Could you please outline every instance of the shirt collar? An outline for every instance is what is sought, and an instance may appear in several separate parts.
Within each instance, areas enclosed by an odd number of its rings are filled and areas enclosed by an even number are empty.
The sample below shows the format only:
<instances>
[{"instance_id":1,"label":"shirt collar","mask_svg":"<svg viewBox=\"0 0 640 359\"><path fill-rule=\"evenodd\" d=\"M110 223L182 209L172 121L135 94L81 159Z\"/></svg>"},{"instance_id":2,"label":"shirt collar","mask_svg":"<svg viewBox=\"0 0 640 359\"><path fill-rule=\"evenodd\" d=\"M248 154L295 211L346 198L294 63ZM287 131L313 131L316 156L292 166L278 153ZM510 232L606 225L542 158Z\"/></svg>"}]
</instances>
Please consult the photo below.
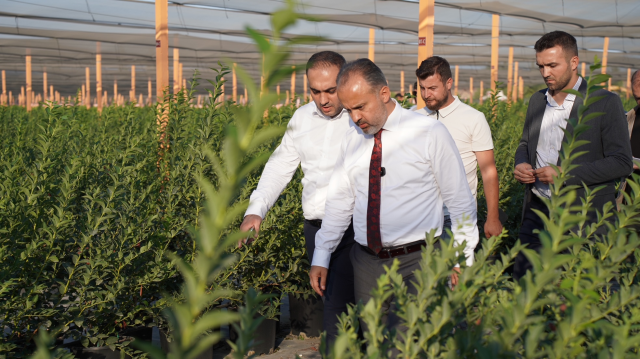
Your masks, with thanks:
<instances>
[{"instance_id":1,"label":"shirt collar","mask_svg":"<svg viewBox=\"0 0 640 359\"><path fill-rule=\"evenodd\" d=\"M327 116L318 108L316 103L312 99L313 105L313 114L318 116L329 121L334 120L341 118L344 113L347 112L343 107L342 111L332 118L332 117Z\"/></svg>"},{"instance_id":2,"label":"shirt collar","mask_svg":"<svg viewBox=\"0 0 640 359\"><path fill-rule=\"evenodd\" d=\"M457 96L452 96L454 97L454 101L452 103L445 107L438 110L439 116L443 117L443 118L447 116L453 112L461 103L461 102ZM434 115L436 112L436 110L431 110L427 107L425 106L424 108L428 115Z\"/></svg>"},{"instance_id":3,"label":"shirt collar","mask_svg":"<svg viewBox=\"0 0 640 359\"><path fill-rule=\"evenodd\" d=\"M559 106L553 97L549 94L549 90L547 88L546 97L547 101L549 105L553 107L557 107ZM579 77L574 86L573 89L574 90L578 91L582 82L582 77L579 76ZM573 94L568 94L564 101L574 102L577 95Z\"/></svg>"},{"instance_id":4,"label":"shirt collar","mask_svg":"<svg viewBox=\"0 0 640 359\"><path fill-rule=\"evenodd\" d=\"M402 108L400 104L394 99L391 100L395 103L395 107L394 109L388 117L385 123L382 128L383 129L387 131L394 131L399 125L400 119L402 115Z\"/></svg>"}]
</instances>

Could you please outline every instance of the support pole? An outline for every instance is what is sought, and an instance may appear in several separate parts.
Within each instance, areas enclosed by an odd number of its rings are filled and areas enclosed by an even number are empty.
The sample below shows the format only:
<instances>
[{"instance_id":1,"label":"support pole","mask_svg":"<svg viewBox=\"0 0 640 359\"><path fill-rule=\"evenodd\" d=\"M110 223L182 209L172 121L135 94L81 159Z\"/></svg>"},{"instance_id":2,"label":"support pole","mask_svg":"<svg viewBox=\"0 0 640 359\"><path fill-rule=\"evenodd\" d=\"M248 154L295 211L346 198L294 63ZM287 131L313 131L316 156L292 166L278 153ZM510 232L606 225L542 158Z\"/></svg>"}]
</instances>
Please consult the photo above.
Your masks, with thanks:
<instances>
[{"instance_id":1,"label":"support pole","mask_svg":"<svg viewBox=\"0 0 640 359\"><path fill-rule=\"evenodd\" d=\"M290 91L291 96L291 100L293 103L295 96L296 77L295 66L292 66L293 71L291 75L291 93Z\"/></svg>"},{"instance_id":2,"label":"support pole","mask_svg":"<svg viewBox=\"0 0 640 359\"><path fill-rule=\"evenodd\" d=\"M473 103L474 93L474 88L473 77L470 77L470 86L469 84L470 98L469 103L471 104Z\"/></svg>"},{"instance_id":3,"label":"support pole","mask_svg":"<svg viewBox=\"0 0 640 359\"><path fill-rule=\"evenodd\" d=\"M32 83L31 60L31 55L27 55L26 58L26 97L25 99L23 95L23 98L25 102L27 111L31 111L32 89Z\"/></svg>"},{"instance_id":4,"label":"support pole","mask_svg":"<svg viewBox=\"0 0 640 359\"><path fill-rule=\"evenodd\" d=\"M181 86L180 76L179 75L180 71L179 54L179 49L175 48L173 50L173 90L174 94L178 93Z\"/></svg>"},{"instance_id":5,"label":"support pole","mask_svg":"<svg viewBox=\"0 0 640 359\"><path fill-rule=\"evenodd\" d=\"M169 61L168 57L169 53L168 44L168 0L155 0L156 53L156 101L161 102L164 90L169 84Z\"/></svg>"},{"instance_id":6,"label":"support pole","mask_svg":"<svg viewBox=\"0 0 640 359\"><path fill-rule=\"evenodd\" d=\"M136 89L135 69L135 65L132 65L131 68L131 96L132 96L131 100L132 102L136 101Z\"/></svg>"},{"instance_id":7,"label":"support pole","mask_svg":"<svg viewBox=\"0 0 640 359\"><path fill-rule=\"evenodd\" d=\"M8 105L8 102L6 88L6 74L5 70L2 70L2 103L0 104L7 105Z\"/></svg>"},{"instance_id":8,"label":"support pole","mask_svg":"<svg viewBox=\"0 0 640 359\"><path fill-rule=\"evenodd\" d=\"M86 66L85 71L86 76L85 93L85 99L84 97L86 107L88 110L91 106L90 95L90 68Z\"/></svg>"},{"instance_id":9,"label":"support pole","mask_svg":"<svg viewBox=\"0 0 640 359\"><path fill-rule=\"evenodd\" d=\"M43 99L44 101L48 100L48 87L47 78L47 74L46 70L44 71L43 72Z\"/></svg>"},{"instance_id":10,"label":"support pole","mask_svg":"<svg viewBox=\"0 0 640 359\"><path fill-rule=\"evenodd\" d=\"M233 85L232 92L232 99L234 103L237 103L237 83L236 70L237 64L235 63L233 63L232 72L232 87Z\"/></svg>"},{"instance_id":11,"label":"support pole","mask_svg":"<svg viewBox=\"0 0 640 359\"><path fill-rule=\"evenodd\" d=\"M186 79L184 79L183 74L183 63L179 63L179 87L182 89L186 89Z\"/></svg>"},{"instance_id":12,"label":"support pole","mask_svg":"<svg viewBox=\"0 0 640 359\"><path fill-rule=\"evenodd\" d=\"M496 14L492 14L492 28L491 51L491 89L494 90L496 85L495 86L495 82L498 81L498 70L499 48L499 29L500 17Z\"/></svg>"},{"instance_id":13,"label":"support pole","mask_svg":"<svg viewBox=\"0 0 640 359\"><path fill-rule=\"evenodd\" d=\"M368 59L372 61L373 62L375 62L375 29L370 27L369 32L369 42L368 55Z\"/></svg>"},{"instance_id":14,"label":"support pole","mask_svg":"<svg viewBox=\"0 0 640 359\"><path fill-rule=\"evenodd\" d=\"M509 98L513 101L515 101L516 100L512 97L513 75L513 47L509 47L508 64L508 69L507 90L507 98Z\"/></svg>"},{"instance_id":15,"label":"support pole","mask_svg":"<svg viewBox=\"0 0 640 359\"><path fill-rule=\"evenodd\" d=\"M113 100L113 104L116 105L118 105L118 91L117 80L114 80Z\"/></svg>"},{"instance_id":16,"label":"support pole","mask_svg":"<svg viewBox=\"0 0 640 359\"><path fill-rule=\"evenodd\" d=\"M303 76L303 102L307 103L308 93L308 81L306 73Z\"/></svg>"},{"instance_id":17,"label":"support pole","mask_svg":"<svg viewBox=\"0 0 640 359\"><path fill-rule=\"evenodd\" d=\"M405 75L404 70L401 70L400 75L400 93L404 98L405 92Z\"/></svg>"},{"instance_id":18,"label":"support pole","mask_svg":"<svg viewBox=\"0 0 640 359\"><path fill-rule=\"evenodd\" d=\"M521 77L519 77L519 100L523 100L524 96L524 87L523 78Z\"/></svg>"},{"instance_id":19,"label":"support pole","mask_svg":"<svg viewBox=\"0 0 640 359\"><path fill-rule=\"evenodd\" d=\"M584 78L586 75L586 64L583 62L582 61L581 68L581 76Z\"/></svg>"},{"instance_id":20,"label":"support pole","mask_svg":"<svg viewBox=\"0 0 640 359\"><path fill-rule=\"evenodd\" d=\"M603 52L602 57L602 66L601 71L602 75L607 73L608 53L609 41L609 37L605 37L604 40ZM609 80L608 84L608 88L610 91L611 80Z\"/></svg>"},{"instance_id":21,"label":"support pole","mask_svg":"<svg viewBox=\"0 0 640 359\"><path fill-rule=\"evenodd\" d=\"M150 79L148 79L148 104L149 106L152 105L152 83Z\"/></svg>"},{"instance_id":22,"label":"support pole","mask_svg":"<svg viewBox=\"0 0 640 359\"><path fill-rule=\"evenodd\" d=\"M512 90L511 97L513 101L517 101L518 99L518 92L517 92L519 77L519 62L516 61L514 65L513 89Z\"/></svg>"},{"instance_id":23,"label":"support pole","mask_svg":"<svg viewBox=\"0 0 640 359\"><path fill-rule=\"evenodd\" d=\"M101 46L99 41L96 46L97 46L96 59L96 90L97 102L98 112L101 113L103 105L103 97L102 82L101 59Z\"/></svg>"},{"instance_id":24,"label":"support pole","mask_svg":"<svg viewBox=\"0 0 640 359\"><path fill-rule=\"evenodd\" d=\"M433 56L434 26L435 4L435 0L420 0L419 5L419 26L418 33L419 37L418 42L418 68L425 59ZM417 108L423 108L425 104L420 93L420 88L418 85L417 90Z\"/></svg>"},{"instance_id":25,"label":"support pole","mask_svg":"<svg viewBox=\"0 0 640 359\"><path fill-rule=\"evenodd\" d=\"M483 81L480 81L480 87L479 100L479 104L483 105L484 88L484 86Z\"/></svg>"},{"instance_id":26,"label":"support pole","mask_svg":"<svg viewBox=\"0 0 640 359\"><path fill-rule=\"evenodd\" d=\"M455 71L454 88L454 95L457 96L458 96L459 71L459 66L457 65L455 65Z\"/></svg>"},{"instance_id":27,"label":"support pole","mask_svg":"<svg viewBox=\"0 0 640 359\"><path fill-rule=\"evenodd\" d=\"M630 96L631 88L631 68L628 68L627 71L626 90L627 88L626 95L626 99L628 100ZM4 71L3 72L4 74Z\"/></svg>"},{"instance_id":28,"label":"support pole","mask_svg":"<svg viewBox=\"0 0 640 359\"><path fill-rule=\"evenodd\" d=\"M248 102L248 92L246 86L244 89L244 101L245 101L244 105L246 105Z\"/></svg>"}]
</instances>

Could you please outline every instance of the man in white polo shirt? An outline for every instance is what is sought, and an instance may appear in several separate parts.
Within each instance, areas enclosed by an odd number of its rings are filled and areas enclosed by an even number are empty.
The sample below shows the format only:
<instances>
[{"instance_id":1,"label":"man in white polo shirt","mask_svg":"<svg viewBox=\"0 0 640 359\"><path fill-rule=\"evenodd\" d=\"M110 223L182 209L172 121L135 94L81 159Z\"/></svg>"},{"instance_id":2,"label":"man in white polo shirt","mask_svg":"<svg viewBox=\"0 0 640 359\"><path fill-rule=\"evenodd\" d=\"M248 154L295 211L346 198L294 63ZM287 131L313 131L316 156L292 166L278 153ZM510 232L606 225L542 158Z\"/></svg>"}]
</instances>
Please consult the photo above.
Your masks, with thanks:
<instances>
[{"instance_id":1,"label":"man in white polo shirt","mask_svg":"<svg viewBox=\"0 0 640 359\"><path fill-rule=\"evenodd\" d=\"M497 171L494 159L491 131L483 113L462 102L450 93L453 82L450 66L447 60L438 56L433 56L423 61L416 71L420 88L420 93L427 106L416 111L442 122L451 134L460 153L465 170L468 183L474 198L476 197L478 180L477 175L477 167L479 166L482 176L488 213L484 227L484 231L487 238L499 235L502 231L502 225L499 219L499 183ZM445 228L452 228L448 210L444 207Z\"/></svg>"}]
</instances>

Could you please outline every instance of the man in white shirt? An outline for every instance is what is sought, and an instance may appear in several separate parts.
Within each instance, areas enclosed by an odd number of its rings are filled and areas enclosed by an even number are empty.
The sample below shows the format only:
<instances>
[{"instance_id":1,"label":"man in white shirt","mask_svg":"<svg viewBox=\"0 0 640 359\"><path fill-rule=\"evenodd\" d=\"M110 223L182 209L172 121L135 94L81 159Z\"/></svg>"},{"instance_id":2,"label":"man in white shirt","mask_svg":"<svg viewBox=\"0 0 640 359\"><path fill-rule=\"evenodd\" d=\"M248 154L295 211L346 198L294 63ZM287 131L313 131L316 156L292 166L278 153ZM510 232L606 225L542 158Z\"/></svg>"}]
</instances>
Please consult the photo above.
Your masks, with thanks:
<instances>
[{"instance_id":1,"label":"man in white shirt","mask_svg":"<svg viewBox=\"0 0 640 359\"><path fill-rule=\"evenodd\" d=\"M356 301L368 302L377 279L396 258L400 261L399 271L411 292L415 293L413 272L419 268L422 247L426 245L425 233L435 230L436 237L442 233L443 219L443 203L447 205L454 225L454 238L457 244L466 241L464 252L468 266L473 263L474 249L478 241L475 201L467 184L464 168L453 139L442 123L405 109L392 99L384 74L374 63L367 59L359 59L344 66L338 78L338 96L357 127L349 130L344 140L330 183L322 227L316 235L316 245L310 276L312 285L319 294L323 290L331 256L352 221L357 244L351 249L351 260L354 272ZM387 326L397 327L398 319L392 310L394 298L390 298L384 308Z\"/></svg>"},{"instance_id":2,"label":"man in white shirt","mask_svg":"<svg viewBox=\"0 0 640 359\"><path fill-rule=\"evenodd\" d=\"M307 75L313 101L299 108L288 123L288 127L281 143L271 156L265 167L256 190L251 195L250 202L240 229L244 231L254 230L258 234L263 217L276 201L300 165L304 174L302 200L306 246L310 262L313 257L316 233L320 228L323 219L329 181L338 157L341 142L349 128L354 126L347 113L339 102L336 91L336 80L339 71L345 63L345 59L339 54L331 51L324 51L312 55L307 64ZM353 274L349 256L350 248L354 243L352 226L348 228L338 240L339 244L327 264L330 274L325 292L319 294L324 297L323 327L327 334L327 340L330 344L337 334L338 316L347 310L347 304L354 303Z\"/></svg>"},{"instance_id":3,"label":"man in white shirt","mask_svg":"<svg viewBox=\"0 0 640 359\"><path fill-rule=\"evenodd\" d=\"M494 158L492 137L490 128L483 113L464 103L450 93L453 82L450 66L447 60L438 56L433 56L423 61L416 71L420 88L420 93L427 106L415 112L428 116L441 122L447 127L455 142L464 164L468 185L475 199L478 184L477 171L478 166L482 175L485 197L487 205L487 218L483 228L487 238L500 235L502 231L502 225L499 219L499 180ZM451 222L448 210L444 207L445 229L451 229Z\"/></svg>"}]
</instances>

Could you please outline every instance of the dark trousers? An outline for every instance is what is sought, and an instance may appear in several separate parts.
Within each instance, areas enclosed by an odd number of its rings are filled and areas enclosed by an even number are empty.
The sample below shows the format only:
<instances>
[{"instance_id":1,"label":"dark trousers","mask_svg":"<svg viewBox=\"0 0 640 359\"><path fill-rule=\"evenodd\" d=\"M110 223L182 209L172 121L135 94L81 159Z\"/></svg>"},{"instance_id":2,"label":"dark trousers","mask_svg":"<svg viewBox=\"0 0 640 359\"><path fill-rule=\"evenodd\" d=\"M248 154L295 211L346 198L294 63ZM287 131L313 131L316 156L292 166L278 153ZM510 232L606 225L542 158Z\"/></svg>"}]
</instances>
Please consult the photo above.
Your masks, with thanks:
<instances>
[{"instance_id":1,"label":"dark trousers","mask_svg":"<svg viewBox=\"0 0 640 359\"><path fill-rule=\"evenodd\" d=\"M347 304L355 304L354 289L354 276L349 254L355 243L353 225L351 224L344 234L340 243L331 256L326 284L323 299L324 305L323 324L323 328L326 332L326 338L327 348L331 347L338 333L338 319L341 314L347 312ZM306 242L307 252L309 256L309 262L311 263L315 247L315 235L321 227L314 224L309 221L305 220L303 228Z\"/></svg>"},{"instance_id":2,"label":"dark trousers","mask_svg":"<svg viewBox=\"0 0 640 359\"><path fill-rule=\"evenodd\" d=\"M539 251L542 246L539 238L539 234L533 232L537 229L540 230L544 229L544 223L538 214L537 214L532 210L538 210L548 216L549 215L549 211L546 205L534 194L531 195L532 199L527 204L525 208L522 224L520 228L519 237L521 244L526 244L528 249ZM532 265L526 257L521 251L515 259L513 273L514 280L519 280L528 271L532 269Z\"/></svg>"}]
</instances>

